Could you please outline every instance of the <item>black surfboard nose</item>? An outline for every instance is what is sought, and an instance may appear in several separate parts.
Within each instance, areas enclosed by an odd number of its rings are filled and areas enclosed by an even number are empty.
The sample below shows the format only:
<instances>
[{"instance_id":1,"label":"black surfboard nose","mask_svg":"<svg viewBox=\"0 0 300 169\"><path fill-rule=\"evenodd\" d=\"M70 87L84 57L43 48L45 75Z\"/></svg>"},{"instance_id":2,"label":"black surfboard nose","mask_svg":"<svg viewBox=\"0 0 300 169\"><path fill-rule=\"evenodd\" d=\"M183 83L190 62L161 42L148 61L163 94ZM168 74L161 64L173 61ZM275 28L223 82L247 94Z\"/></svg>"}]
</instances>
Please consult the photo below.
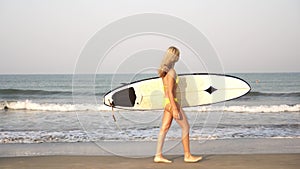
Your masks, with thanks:
<instances>
[{"instance_id":1,"label":"black surfboard nose","mask_svg":"<svg viewBox=\"0 0 300 169\"><path fill-rule=\"evenodd\" d=\"M127 88L119 91L113 94L112 97L114 105L115 106L130 107L134 107L136 99L136 96L135 91L133 87L129 87L131 88Z\"/></svg>"}]
</instances>

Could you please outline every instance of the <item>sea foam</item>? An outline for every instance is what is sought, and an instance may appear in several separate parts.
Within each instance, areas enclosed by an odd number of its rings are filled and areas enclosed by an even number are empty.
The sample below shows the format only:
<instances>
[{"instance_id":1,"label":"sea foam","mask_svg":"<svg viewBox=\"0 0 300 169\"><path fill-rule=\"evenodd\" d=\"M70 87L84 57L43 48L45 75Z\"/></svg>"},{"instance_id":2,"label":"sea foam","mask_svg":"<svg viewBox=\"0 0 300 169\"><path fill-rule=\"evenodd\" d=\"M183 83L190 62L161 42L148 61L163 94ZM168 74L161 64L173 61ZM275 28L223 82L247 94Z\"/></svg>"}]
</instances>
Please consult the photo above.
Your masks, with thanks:
<instances>
[{"instance_id":1,"label":"sea foam","mask_svg":"<svg viewBox=\"0 0 300 169\"><path fill-rule=\"evenodd\" d=\"M26 100L24 101L4 101L0 102L0 110L6 109L17 110L40 111L55 111L64 112L85 111L111 111L111 108L101 103L100 105L94 104L70 104L48 103L37 103L30 100ZM235 106L214 106L214 105L185 108L185 112L240 112L259 113L264 112L268 113L273 112L300 112L300 104L290 105L283 104L281 105L267 105L247 106L243 105ZM126 110L114 109L117 111L124 111Z\"/></svg>"}]
</instances>

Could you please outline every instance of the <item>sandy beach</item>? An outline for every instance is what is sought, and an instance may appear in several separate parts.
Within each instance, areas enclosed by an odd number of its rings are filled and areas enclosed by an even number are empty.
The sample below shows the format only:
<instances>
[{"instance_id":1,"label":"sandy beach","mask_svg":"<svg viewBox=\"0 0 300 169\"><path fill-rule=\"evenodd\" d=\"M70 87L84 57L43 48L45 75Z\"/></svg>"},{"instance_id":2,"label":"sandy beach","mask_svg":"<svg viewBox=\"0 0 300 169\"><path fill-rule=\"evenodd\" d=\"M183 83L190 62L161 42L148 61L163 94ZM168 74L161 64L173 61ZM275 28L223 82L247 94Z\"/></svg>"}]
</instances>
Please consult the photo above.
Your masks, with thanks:
<instances>
[{"instance_id":1,"label":"sandy beach","mask_svg":"<svg viewBox=\"0 0 300 169\"><path fill-rule=\"evenodd\" d=\"M111 168L134 169L139 169L143 168L147 169L154 168L179 169L183 168L188 169L202 168L209 169L233 169L237 168L242 169L290 169L297 169L300 164L300 154L252 154L248 155L205 155L203 160L198 163L183 163L183 156L166 156L174 162L171 164L160 164L152 162L152 158L129 158L113 156L49 156L27 157L1 158L0 161L0 168L6 169L13 168L29 168L33 169L48 168L65 169L69 168L78 169L92 169L96 168L103 169Z\"/></svg>"},{"instance_id":2,"label":"sandy beach","mask_svg":"<svg viewBox=\"0 0 300 169\"><path fill-rule=\"evenodd\" d=\"M250 168L275 169L277 168L292 169L300 167L300 139L293 139L240 139L218 140L212 140L204 142L192 141L191 146L194 154L204 156L203 160L198 163L184 163L183 158L181 144L175 141L168 141L166 144L166 157L172 160L173 164L158 164L153 162L153 150L155 146L155 142L116 142L88 143L76 143L22 144L0 144L0 168L6 169L15 168L69 168L122 168L126 169L145 168L170 168L174 169L179 168L212 168L216 169L229 168ZM109 151L103 147L112 147ZM102 147L98 146L102 143Z\"/></svg>"}]
</instances>

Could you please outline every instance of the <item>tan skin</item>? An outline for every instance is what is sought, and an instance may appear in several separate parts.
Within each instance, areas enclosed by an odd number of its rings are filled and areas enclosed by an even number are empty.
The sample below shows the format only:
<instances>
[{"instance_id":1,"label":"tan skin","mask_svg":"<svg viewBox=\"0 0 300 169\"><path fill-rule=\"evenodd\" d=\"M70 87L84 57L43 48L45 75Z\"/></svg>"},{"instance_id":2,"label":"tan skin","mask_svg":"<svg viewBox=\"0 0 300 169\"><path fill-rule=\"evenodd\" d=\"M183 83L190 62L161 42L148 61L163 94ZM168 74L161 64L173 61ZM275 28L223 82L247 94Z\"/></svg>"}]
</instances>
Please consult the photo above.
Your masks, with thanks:
<instances>
[{"instance_id":1,"label":"tan skin","mask_svg":"<svg viewBox=\"0 0 300 169\"><path fill-rule=\"evenodd\" d=\"M171 161L163 157L162 153L161 151L164 140L164 138L171 125L173 119L175 119L182 129L182 142L184 150L184 161L187 162L197 162L202 159L202 157L198 157L192 156L190 152L189 137L189 129L190 127L186 116L184 112L179 103L174 100L175 97L176 99L176 90L177 86L176 81L176 77L177 75L175 70L171 69L166 75L166 76L162 78L164 86L165 86L165 97L170 99L170 104L165 105L164 114L162 120L162 125L160 131L160 135L162 138L162 140L158 139L158 148L157 153L154 159L155 162L171 163Z\"/></svg>"},{"instance_id":2,"label":"tan skin","mask_svg":"<svg viewBox=\"0 0 300 169\"><path fill-rule=\"evenodd\" d=\"M170 104L167 104L165 108L165 112L166 111L173 114L172 115L175 120L179 120L180 118L180 114L179 109L180 111L180 105L173 99L176 98L176 87L177 89L176 80L176 73L174 69L171 69L163 79L163 83L165 87L165 97L170 99Z\"/></svg>"}]
</instances>

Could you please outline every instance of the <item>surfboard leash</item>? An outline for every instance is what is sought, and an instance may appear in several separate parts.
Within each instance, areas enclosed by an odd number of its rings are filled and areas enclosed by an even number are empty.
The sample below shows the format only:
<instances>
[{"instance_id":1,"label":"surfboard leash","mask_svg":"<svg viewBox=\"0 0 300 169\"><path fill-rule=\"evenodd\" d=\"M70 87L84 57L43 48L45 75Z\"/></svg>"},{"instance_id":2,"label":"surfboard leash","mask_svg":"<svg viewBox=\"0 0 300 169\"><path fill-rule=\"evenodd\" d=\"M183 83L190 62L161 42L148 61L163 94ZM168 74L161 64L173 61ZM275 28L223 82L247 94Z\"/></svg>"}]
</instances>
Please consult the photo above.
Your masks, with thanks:
<instances>
[{"instance_id":1,"label":"surfboard leash","mask_svg":"<svg viewBox=\"0 0 300 169\"><path fill-rule=\"evenodd\" d=\"M108 99L110 106L112 109L112 116L115 123L117 127L120 131L122 131L119 125L118 124L114 114L114 106L113 102L112 102Z\"/></svg>"},{"instance_id":2,"label":"surfboard leash","mask_svg":"<svg viewBox=\"0 0 300 169\"><path fill-rule=\"evenodd\" d=\"M112 116L115 123L116 121L116 119L114 115L114 106L113 102L112 102L108 99L110 106L112 109Z\"/></svg>"}]
</instances>

